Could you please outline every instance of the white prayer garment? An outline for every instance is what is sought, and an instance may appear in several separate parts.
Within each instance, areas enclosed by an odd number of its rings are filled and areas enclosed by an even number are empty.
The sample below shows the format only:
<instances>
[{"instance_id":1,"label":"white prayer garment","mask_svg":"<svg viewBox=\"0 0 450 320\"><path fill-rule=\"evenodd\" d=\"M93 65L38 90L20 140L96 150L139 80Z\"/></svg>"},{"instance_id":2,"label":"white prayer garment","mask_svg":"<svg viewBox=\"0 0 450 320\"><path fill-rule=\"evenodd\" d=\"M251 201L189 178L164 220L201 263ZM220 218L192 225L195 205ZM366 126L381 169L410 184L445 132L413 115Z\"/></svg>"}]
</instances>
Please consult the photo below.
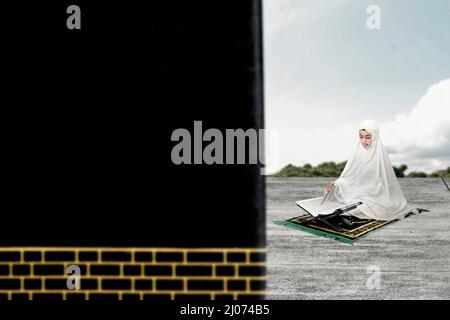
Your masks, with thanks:
<instances>
[{"instance_id":1,"label":"white prayer garment","mask_svg":"<svg viewBox=\"0 0 450 320\"><path fill-rule=\"evenodd\" d=\"M408 207L407 202L400 187L394 172L391 162L379 136L379 126L374 120L366 120L360 124L359 130L363 129L372 135L372 145L366 150L358 139L356 146L339 178L334 182L335 186L328 196L344 203L348 204L360 201L364 204L359 205L357 209L349 211L348 214L361 218L367 218L379 220L390 220L402 218L413 209Z\"/></svg>"}]
</instances>

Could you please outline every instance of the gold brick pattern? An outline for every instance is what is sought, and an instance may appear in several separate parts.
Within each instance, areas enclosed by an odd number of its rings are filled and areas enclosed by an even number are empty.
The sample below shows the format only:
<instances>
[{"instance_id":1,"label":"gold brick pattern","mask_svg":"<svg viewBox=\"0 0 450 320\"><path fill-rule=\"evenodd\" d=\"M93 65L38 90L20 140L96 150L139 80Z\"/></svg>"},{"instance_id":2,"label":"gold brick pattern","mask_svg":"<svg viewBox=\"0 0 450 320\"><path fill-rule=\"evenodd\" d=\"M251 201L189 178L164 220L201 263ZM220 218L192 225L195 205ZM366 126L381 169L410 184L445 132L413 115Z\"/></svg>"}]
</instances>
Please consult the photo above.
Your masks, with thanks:
<instances>
[{"instance_id":1,"label":"gold brick pattern","mask_svg":"<svg viewBox=\"0 0 450 320\"><path fill-rule=\"evenodd\" d=\"M54 247L0 247L0 300L11 300L24 299L28 300L47 299L69 300L73 299L90 300L99 299L132 300L173 300L186 297L212 300L225 299L237 300L246 298L263 299L265 295L265 249L261 248L148 248ZM72 275L66 272L69 265L78 265L81 271L81 288L70 290L67 286L67 278Z\"/></svg>"}]
</instances>

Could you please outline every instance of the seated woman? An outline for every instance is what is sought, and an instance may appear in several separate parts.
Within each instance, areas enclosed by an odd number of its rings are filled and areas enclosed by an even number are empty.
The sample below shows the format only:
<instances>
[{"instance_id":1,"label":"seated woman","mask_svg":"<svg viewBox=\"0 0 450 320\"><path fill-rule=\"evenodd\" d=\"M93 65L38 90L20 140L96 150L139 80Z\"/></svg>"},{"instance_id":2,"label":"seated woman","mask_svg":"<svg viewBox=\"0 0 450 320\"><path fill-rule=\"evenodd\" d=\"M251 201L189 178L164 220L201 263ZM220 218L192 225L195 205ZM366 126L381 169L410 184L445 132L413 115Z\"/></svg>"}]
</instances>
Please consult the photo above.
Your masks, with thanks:
<instances>
[{"instance_id":1,"label":"seated woman","mask_svg":"<svg viewBox=\"0 0 450 320\"><path fill-rule=\"evenodd\" d=\"M337 201L348 204L360 201L363 203L346 214L361 219L391 220L402 218L411 211L400 187L394 172L391 162L379 136L379 125L374 121L368 120L361 123L359 127L359 140L339 178L335 181L329 183L326 188L330 192L329 197L334 197Z\"/></svg>"}]
</instances>

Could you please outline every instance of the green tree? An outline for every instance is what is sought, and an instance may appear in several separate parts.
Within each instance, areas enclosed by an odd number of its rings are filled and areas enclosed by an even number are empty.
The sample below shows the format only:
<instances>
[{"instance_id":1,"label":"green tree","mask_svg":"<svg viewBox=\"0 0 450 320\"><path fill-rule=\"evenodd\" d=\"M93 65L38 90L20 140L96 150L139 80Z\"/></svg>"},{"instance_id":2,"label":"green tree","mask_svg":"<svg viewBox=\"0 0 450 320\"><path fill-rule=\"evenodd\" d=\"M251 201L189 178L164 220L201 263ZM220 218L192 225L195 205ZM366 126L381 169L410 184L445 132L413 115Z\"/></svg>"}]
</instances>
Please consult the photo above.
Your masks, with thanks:
<instances>
[{"instance_id":1,"label":"green tree","mask_svg":"<svg viewBox=\"0 0 450 320\"><path fill-rule=\"evenodd\" d=\"M313 167L311 164L306 164L303 166L295 166L290 164L282 168L281 170L271 176L280 177L338 177L341 173L344 167L346 162L342 162L337 164L334 162L325 162Z\"/></svg>"},{"instance_id":2,"label":"green tree","mask_svg":"<svg viewBox=\"0 0 450 320\"><path fill-rule=\"evenodd\" d=\"M430 177L439 177L450 178L450 167L447 167L447 169L440 170L434 171L434 172L430 174Z\"/></svg>"},{"instance_id":3,"label":"green tree","mask_svg":"<svg viewBox=\"0 0 450 320\"><path fill-rule=\"evenodd\" d=\"M394 166L393 167L396 177L405 177L405 172L407 169L408 168L407 165L403 164L402 165L398 167Z\"/></svg>"},{"instance_id":4,"label":"green tree","mask_svg":"<svg viewBox=\"0 0 450 320\"><path fill-rule=\"evenodd\" d=\"M407 177L410 178L424 178L428 177L427 173L423 172L412 172L408 173Z\"/></svg>"}]
</instances>

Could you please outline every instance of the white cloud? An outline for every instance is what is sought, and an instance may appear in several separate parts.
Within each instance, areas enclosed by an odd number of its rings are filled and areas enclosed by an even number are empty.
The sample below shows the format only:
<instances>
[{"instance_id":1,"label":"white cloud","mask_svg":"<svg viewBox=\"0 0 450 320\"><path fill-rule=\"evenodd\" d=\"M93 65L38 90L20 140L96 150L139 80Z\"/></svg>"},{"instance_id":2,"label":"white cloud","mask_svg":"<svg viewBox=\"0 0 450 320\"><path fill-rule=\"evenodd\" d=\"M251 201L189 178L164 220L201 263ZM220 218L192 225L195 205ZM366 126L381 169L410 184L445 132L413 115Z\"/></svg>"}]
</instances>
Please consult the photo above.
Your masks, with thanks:
<instances>
[{"instance_id":1,"label":"white cloud","mask_svg":"<svg viewBox=\"0 0 450 320\"><path fill-rule=\"evenodd\" d=\"M409 171L432 171L445 168L450 165L450 79L445 79L429 87L425 95L421 97L416 106L407 114L398 114L393 121L389 121L381 124L381 133L383 141L388 151L393 162L400 163L406 163L409 167Z\"/></svg>"},{"instance_id":2,"label":"white cloud","mask_svg":"<svg viewBox=\"0 0 450 320\"><path fill-rule=\"evenodd\" d=\"M430 84L449 77L450 71L448 60L448 20L437 18L442 6L437 4L429 5L428 15L434 19L425 16L421 5L407 6L408 13L399 16L399 5L382 0L385 19L383 31L370 33L366 27L366 9L369 2L314 0L264 0L264 18L265 128L279 130L279 140L276 148L266 148L267 172L273 172L288 164L301 165L308 163L315 165L325 161L346 161L357 141L357 125L365 119L373 119L381 123L383 140L395 165L406 163L411 170L429 172L450 166L449 79L427 89ZM421 23L417 23L417 17L422 17Z\"/></svg>"}]
</instances>

